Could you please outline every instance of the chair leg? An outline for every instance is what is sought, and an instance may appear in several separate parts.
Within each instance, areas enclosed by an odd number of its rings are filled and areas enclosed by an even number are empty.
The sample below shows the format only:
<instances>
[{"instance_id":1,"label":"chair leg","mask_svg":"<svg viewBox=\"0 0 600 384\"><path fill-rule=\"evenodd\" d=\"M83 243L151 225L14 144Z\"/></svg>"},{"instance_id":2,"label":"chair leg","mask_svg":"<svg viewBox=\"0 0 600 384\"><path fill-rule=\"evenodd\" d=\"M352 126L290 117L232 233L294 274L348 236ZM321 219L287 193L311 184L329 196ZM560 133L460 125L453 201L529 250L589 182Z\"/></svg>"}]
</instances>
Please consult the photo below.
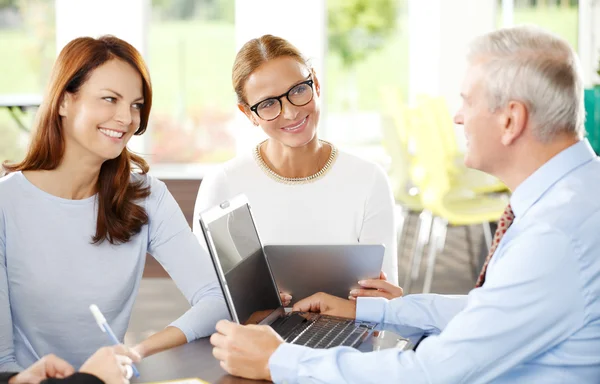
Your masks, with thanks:
<instances>
[{"instance_id":1,"label":"chair leg","mask_svg":"<svg viewBox=\"0 0 600 384\"><path fill-rule=\"evenodd\" d=\"M486 242L488 252L490 251L493 239L493 236L490 222L483 222L482 224L484 237Z\"/></svg>"},{"instance_id":2,"label":"chair leg","mask_svg":"<svg viewBox=\"0 0 600 384\"><path fill-rule=\"evenodd\" d=\"M464 226L466 233L467 250L469 257L469 263L472 275L476 279L479 273L478 267L479 261L478 263L479 254L478 250L476 251L473 246L472 233L471 226L467 225Z\"/></svg>"},{"instance_id":3,"label":"chair leg","mask_svg":"<svg viewBox=\"0 0 600 384\"><path fill-rule=\"evenodd\" d=\"M430 235L433 217L431 211L423 210L419 216L419 219L417 227L417 233L413 245L413 249L411 253L411 257L408 264L403 284L404 293L409 293L413 281L417 280L419 274L424 246L428 244Z\"/></svg>"},{"instance_id":4,"label":"chair leg","mask_svg":"<svg viewBox=\"0 0 600 384\"><path fill-rule=\"evenodd\" d=\"M423 289L423 293L430 293L437 254L442 252L445 244L447 229L447 221L440 217L436 217L433 222L432 231L428 254L428 262Z\"/></svg>"},{"instance_id":5,"label":"chair leg","mask_svg":"<svg viewBox=\"0 0 600 384\"><path fill-rule=\"evenodd\" d=\"M402 206L397 204L395 207L396 229L397 237L397 254L398 266L400 266L404 253L404 243L407 230L406 222L410 211Z\"/></svg>"}]
</instances>

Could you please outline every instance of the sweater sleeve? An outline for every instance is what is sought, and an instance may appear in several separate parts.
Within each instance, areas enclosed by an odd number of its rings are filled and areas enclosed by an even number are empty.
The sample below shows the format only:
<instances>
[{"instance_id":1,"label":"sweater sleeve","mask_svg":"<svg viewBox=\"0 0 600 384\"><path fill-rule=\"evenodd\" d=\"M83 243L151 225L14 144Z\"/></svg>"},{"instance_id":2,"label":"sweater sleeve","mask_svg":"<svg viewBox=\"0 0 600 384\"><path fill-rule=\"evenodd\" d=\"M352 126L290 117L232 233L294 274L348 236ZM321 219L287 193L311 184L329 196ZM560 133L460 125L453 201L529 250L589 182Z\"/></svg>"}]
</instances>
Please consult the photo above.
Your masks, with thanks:
<instances>
[{"instance_id":1,"label":"sweater sleeve","mask_svg":"<svg viewBox=\"0 0 600 384\"><path fill-rule=\"evenodd\" d=\"M12 314L9 296L9 290L7 270L6 239L6 234L4 214L0 207L0 371L19 371L23 369L17 363L14 351L13 334L13 327Z\"/></svg>"},{"instance_id":2,"label":"sweater sleeve","mask_svg":"<svg viewBox=\"0 0 600 384\"><path fill-rule=\"evenodd\" d=\"M365 204L364 216L362 228L360 233L359 242L369 244L384 244L386 249L382 269L386 274L389 281L394 284L398 284L397 243L394 215L394 200L390 184L387 175L380 167L375 165L374 170Z\"/></svg>"},{"instance_id":3,"label":"sweater sleeve","mask_svg":"<svg viewBox=\"0 0 600 384\"><path fill-rule=\"evenodd\" d=\"M156 258L169 274L192 307L171 325L177 327L185 334L188 341L207 336L214 332L214 328L217 321L229 317L215 271L209 256L193 234L179 206L164 184L158 180L150 178L151 188L151 195L148 206L149 218L149 241L148 252Z\"/></svg>"}]
</instances>

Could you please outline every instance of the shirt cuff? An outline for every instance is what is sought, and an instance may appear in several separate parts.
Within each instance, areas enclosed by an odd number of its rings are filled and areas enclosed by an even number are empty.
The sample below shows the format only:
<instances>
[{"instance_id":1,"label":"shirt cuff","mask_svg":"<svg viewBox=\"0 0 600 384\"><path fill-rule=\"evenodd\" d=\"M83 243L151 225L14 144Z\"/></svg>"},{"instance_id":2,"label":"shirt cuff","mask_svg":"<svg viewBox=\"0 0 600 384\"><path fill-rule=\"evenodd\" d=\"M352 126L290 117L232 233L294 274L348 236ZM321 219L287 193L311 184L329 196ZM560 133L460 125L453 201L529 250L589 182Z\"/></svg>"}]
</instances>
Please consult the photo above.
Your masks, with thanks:
<instances>
[{"instance_id":1,"label":"shirt cuff","mask_svg":"<svg viewBox=\"0 0 600 384\"><path fill-rule=\"evenodd\" d=\"M186 342L188 343L195 340L196 339L194 330L187 327L183 324L182 325L183 322L177 320L167 326L168 327L169 326L174 327L178 329L184 334L186 338Z\"/></svg>"},{"instance_id":2,"label":"shirt cuff","mask_svg":"<svg viewBox=\"0 0 600 384\"><path fill-rule=\"evenodd\" d=\"M205 297L199 301L178 319L168 325L180 329L184 334L188 342L204 337L210 336L215 330L215 326L218 321L222 319L230 319L229 313L222 297Z\"/></svg>"},{"instance_id":3,"label":"shirt cuff","mask_svg":"<svg viewBox=\"0 0 600 384\"><path fill-rule=\"evenodd\" d=\"M282 343L271 356L268 363L272 381L275 383L292 383L297 381L298 373L298 366L304 354L312 349L307 347L286 343Z\"/></svg>"},{"instance_id":4,"label":"shirt cuff","mask_svg":"<svg viewBox=\"0 0 600 384\"><path fill-rule=\"evenodd\" d=\"M384 298L379 297L375 298L359 297L357 298L356 319L358 320L374 322L379 323L384 323L385 311L388 300Z\"/></svg>"},{"instance_id":5,"label":"shirt cuff","mask_svg":"<svg viewBox=\"0 0 600 384\"><path fill-rule=\"evenodd\" d=\"M81 383L90 384L106 384L101 379L94 375L80 372L73 373L74 374L63 379L55 378L49 378L41 381L40 384L83 384Z\"/></svg>"}]
</instances>

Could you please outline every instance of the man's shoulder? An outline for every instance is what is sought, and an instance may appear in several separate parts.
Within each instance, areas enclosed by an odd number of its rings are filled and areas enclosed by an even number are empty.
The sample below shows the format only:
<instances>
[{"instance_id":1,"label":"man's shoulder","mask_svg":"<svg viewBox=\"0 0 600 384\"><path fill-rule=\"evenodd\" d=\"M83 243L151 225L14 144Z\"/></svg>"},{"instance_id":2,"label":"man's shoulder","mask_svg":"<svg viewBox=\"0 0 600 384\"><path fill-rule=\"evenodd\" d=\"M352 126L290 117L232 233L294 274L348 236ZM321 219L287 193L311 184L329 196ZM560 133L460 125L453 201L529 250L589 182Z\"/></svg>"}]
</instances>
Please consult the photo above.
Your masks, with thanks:
<instances>
[{"instance_id":1,"label":"man's shoulder","mask_svg":"<svg viewBox=\"0 0 600 384\"><path fill-rule=\"evenodd\" d=\"M580 167L556 182L531 208L527 215L534 222L543 223L551 227L564 232L571 236L581 233L580 229L593 223L600 224L600 161L596 159Z\"/></svg>"}]
</instances>

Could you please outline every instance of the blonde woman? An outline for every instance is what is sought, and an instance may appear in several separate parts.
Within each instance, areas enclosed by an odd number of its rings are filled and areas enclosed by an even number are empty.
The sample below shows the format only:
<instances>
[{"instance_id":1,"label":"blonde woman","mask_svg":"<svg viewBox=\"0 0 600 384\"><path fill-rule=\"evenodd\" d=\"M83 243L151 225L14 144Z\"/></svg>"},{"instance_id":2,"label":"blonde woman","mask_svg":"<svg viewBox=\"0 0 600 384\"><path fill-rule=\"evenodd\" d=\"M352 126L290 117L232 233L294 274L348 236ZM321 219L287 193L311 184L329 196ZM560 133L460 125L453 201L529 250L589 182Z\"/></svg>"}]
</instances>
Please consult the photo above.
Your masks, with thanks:
<instances>
[{"instance_id":1,"label":"blonde woman","mask_svg":"<svg viewBox=\"0 0 600 384\"><path fill-rule=\"evenodd\" d=\"M375 164L340 150L332 143L319 139L318 132L320 113L320 83L315 71L301 53L285 39L269 35L248 41L237 54L233 67L232 81L238 100L238 108L256 126L261 128L269 138L257 144L252 152L244 153L224 164L220 169L203 180L197 198L195 210L194 231L201 237L197 219L200 212L238 194L244 193L251 203L256 222L264 243L290 244L361 243L386 245L382 277L392 283L397 283L397 264L392 192L385 172ZM388 286L397 297L399 288L382 280L381 290L368 293L383 296L391 295Z\"/></svg>"}]
</instances>

